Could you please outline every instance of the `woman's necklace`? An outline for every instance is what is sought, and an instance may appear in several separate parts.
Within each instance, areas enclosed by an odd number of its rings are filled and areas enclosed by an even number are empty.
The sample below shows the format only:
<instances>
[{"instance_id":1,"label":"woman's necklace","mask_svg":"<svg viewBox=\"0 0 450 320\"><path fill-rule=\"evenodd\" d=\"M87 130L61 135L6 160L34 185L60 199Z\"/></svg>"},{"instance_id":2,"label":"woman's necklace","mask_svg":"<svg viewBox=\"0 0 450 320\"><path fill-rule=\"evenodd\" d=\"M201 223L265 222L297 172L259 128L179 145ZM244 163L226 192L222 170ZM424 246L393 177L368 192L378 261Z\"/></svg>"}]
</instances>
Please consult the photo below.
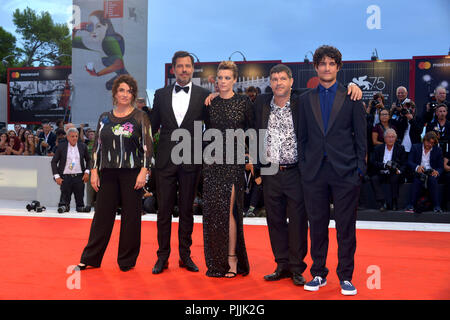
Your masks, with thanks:
<instances>
[{"instance_id":1,"label":"woman's necklace","mask_svg":"<svg viewBox=\"0 0 450 320\"><path fill-rule=\"evenodd\" d=\"M128 115L132 112L134 108L132 106L128 106L124 111L119 111L117 107L114 110L114 115L117 117L124 117Z\"/></svg>"}]
</instances>

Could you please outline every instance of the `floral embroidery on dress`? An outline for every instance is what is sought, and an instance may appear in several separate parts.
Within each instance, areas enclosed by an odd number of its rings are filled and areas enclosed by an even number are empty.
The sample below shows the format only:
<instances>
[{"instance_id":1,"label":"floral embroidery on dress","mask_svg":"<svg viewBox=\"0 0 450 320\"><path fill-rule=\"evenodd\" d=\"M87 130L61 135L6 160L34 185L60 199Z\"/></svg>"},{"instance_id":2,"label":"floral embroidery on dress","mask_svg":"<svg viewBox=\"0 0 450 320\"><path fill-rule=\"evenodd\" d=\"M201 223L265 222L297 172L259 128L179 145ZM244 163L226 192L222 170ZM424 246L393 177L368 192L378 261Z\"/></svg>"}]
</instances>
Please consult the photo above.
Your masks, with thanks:
<instances>
[{"instance_id":1,"label":"floral embroidery on dress","mask_svg":"<svg viewBox=\"0 0 450 320\"><path fill-rule=\"evenodd\" d=\"M121 135L127 138L130 138L133 132L133 124L132 124L128 122L122 125L118 124L116 126L112 127L112 132L113 130L114 135L119 136Z\"/></svg>"}]
</instances>

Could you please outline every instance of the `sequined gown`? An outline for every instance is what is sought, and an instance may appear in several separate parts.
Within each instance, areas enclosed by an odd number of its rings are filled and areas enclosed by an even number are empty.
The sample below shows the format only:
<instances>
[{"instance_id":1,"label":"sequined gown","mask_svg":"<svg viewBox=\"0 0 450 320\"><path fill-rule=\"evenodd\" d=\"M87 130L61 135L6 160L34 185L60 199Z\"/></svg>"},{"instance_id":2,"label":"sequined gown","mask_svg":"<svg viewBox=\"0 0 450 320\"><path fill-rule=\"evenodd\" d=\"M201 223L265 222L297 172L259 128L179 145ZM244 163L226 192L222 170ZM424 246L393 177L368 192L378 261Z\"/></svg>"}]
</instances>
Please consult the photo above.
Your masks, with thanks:
<instances>
[{"instance_id":1,"label":"sequined gown","mask_svg":"<svg viewBox=\"0 0 450 320\"><path fill-rule=\"evenodd\" d=\"M207 118L205 122L207 129L216 129L220 131L223 137L222 163L207 161L208 147L212 147L214 140L205 148L205 162L203 166L203 219L204 249L206 264L208 269L206 275L212 277L221 277L229 271L228 257L230 202L233 184L235 188L235 203L233 213L237 227L237 234L236 253L238 260L238 273L249 274L249 264L244 240L243 223L244 178L245 164L237 164L237 145L245 143L244 139L234 139L235 158L231 165L227 163L225 155L226 148L225 143L226 129L246 129L252 127L253 119L253 110L249 99L245 96L235 94L232 98L223 100L220 96L214 99L208 109ZM221 154L212 152L213 159L218 159Z\"/></svg>"}]
</instances>

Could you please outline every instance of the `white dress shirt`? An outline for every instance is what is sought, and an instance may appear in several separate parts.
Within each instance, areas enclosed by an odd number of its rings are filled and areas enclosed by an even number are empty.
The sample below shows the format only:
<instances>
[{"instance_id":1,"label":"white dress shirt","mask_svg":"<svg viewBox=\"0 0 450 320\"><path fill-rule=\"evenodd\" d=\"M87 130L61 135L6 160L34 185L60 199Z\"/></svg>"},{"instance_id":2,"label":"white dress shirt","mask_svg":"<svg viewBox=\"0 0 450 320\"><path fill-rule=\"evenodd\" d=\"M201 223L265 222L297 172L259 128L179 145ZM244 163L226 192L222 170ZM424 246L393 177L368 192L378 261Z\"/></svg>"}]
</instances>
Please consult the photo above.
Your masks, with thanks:
<instances>
[{"instance_id":1,"label":"white dress shirt","mask_svg":"<svg viewBox=\"0 0 450 320\"><path fill-rule=\"evenodd\" d=\"M175 85L173 89L172 98L172 106L175 117L179 127L180 127L183 120L185 116L189 106L190 98L192 90L192 82L183 87L189 87L189 92L187 93L183 90L181 90L177 93L175 89L175 86L179 84L176 83Z\"/></svg>"},{"instance_id":2,"label":"white dress shirt","mask_svg":"<svg viewBox=\"0 0 450 320\"><path fill-rule=\"evenodd\" d=\"M67 158L63 174L78 174L83 173L80 160L80 156L77 144L73 147L69 142L68 144L67 155L66 159ZM55 179L60 178L60 174L55 174L54 177ZM89 174L90 171L87 168L84 172Z\"/></svg>"},{"instance_id":3,"label":"white dress shirt","mask_svg":"<svg viewBox=\"0 0 450 320\"><path fill-rule=\"evenodd\" d=\"M387 162L392 160L392 157L394 148L393 146L391 150L390 151L386 145L385 148L383 163L386 164Z\"/></svg>"},{"instance_id":4,"label":"white dress shirt","mask_svg":"<svg viewBox=\"0 0 450 320\"><path fill-rule=\"evenodd\" d=\"M425 148L422 145L422 151L421 166L424 167L425 170L430 169L431 169L430 160L430 156L432 148L429 152L426 152ZM416 172L417 170L418 166L417 168L416 166Z\"/></svg>"}]
</instances>

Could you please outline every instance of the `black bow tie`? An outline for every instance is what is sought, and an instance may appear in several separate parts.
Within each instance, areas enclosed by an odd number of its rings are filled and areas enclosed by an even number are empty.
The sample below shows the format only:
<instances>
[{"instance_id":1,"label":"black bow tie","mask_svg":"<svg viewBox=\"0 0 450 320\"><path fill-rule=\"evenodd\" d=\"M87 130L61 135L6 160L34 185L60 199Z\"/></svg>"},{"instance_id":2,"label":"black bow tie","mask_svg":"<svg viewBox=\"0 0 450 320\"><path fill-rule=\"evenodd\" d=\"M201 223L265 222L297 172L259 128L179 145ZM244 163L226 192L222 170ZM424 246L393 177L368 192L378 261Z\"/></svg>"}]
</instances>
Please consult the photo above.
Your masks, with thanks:
<instances>
[{"instance_id":1,"label":"black bow tie","mask_svg":"<svg viewBox=\"0 0 450 320\"><path fill-rule=\"evenodd\" d=\"M181 90L184 90L187 94L189 91L189 86L182 87L178 85L176 85L175 88L176 93L177 93Z\"/></svg>"}]
</instances>

